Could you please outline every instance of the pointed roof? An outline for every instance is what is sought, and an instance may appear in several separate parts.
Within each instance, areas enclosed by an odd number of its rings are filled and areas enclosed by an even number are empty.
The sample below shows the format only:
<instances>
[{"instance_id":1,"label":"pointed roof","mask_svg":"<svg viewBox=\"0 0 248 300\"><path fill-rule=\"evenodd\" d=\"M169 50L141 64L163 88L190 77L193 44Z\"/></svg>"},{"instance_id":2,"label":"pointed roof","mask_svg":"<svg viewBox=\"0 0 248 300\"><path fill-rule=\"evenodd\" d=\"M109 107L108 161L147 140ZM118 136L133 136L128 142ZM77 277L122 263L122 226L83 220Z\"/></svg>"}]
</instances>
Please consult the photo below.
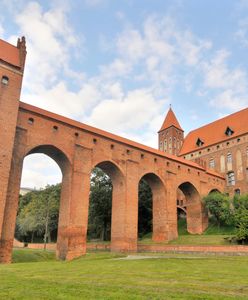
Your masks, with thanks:
<instances>
[{"instance_id":1,"label":"pointed roof","mask_svg":"<svg viewBox=\"0 0 248 300\"><path fill-rule=\"evenodd\" d=\"M161 130L160 128L159 132L168 128L172 126L173 126L183 131L183 130L180 125L171 107L170 107L168 112L162 125Z\"/></svg>"}]
</instances>

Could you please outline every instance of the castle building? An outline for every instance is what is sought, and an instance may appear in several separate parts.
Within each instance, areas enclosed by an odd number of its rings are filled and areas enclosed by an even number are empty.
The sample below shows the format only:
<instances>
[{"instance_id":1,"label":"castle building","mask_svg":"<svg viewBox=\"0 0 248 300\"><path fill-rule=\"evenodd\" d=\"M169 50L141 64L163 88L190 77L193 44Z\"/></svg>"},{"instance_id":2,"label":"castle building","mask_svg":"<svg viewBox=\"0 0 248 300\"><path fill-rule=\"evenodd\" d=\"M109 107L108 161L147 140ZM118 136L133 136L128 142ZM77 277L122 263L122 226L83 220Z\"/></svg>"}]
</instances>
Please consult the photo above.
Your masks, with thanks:
<instances>
[{"instance_id":1,"label":"castle building","mask_svg":"<svg viewBox=\"0 0 248 300\"><path fill-rule=\"evenodd\" d=\"M242 110L191 131L184 139L184 133L172 109L170 107L162 126L158 133L159 150L182 157L186 159L194 161L223 175L226 179L226 187L225 191L230 195L248 193L248 108Z\"/></svg>"}]
</instances>

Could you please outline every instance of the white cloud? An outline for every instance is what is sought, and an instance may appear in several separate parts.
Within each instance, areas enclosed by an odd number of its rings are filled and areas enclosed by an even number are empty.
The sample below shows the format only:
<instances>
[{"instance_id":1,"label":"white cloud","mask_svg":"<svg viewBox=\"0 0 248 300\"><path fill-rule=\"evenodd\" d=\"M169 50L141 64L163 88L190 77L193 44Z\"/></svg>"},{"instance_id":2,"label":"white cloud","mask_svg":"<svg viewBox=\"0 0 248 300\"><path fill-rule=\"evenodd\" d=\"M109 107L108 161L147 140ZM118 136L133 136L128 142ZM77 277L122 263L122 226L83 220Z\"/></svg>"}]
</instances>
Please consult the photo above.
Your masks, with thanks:
<instances>
[{"instance_id":1,"label":"white cloud","mask_svg":"<svg viewBox=\"0 0 248 300\"><path fill-rule=\"evenodd\" d=\"M62 174L56 162L47 156L42 154L33 154L26 157L24 161L22 177L21 184L22 187L35 188L39 189L44 187L49 184L55 184L61 182L62 178Z\"/></svg>"},{"instance_id":2,"label":"white cloud","mask_svg":"<svg viewBox=\"0 0 248 300\"><path fill-rule=\"evenodd\" d=\"M204 85L207 90L214 92L215 95L210 100L210 105L219 109L232 111L236 111L248 105L248 87L247 83L248 77L246 71L238 67L233 67L233 68L228 65L230 53L224 49L217 51L213 58L209 61L202 64L202 68L204 75Z\"/></svg>"},{"instance_id":3,"label":"white cloud","mask_svg":"<svg viewBox=\"0 0 248 300\"><path fill-rule=\"evenodd\" d=\"M142 90L135 90L127 93L127 95L121 98L117 99L113 99L105 100L101 102L93 109L92 113L89 118L89 122L96 124L102 128L112 131L115 129L115 132L125 132L126 134L131 131L138 131L151 122L153 118L160 114L162 105L162 102L154 98L150 90L140 89Z\"/></svg>"},{"instance_id":4,"label":"white cloud","mask_svg":"<svg viewBox=\"0 0 248 300\"><path fill-rule=\"evenodd\" d=\"M220 93L210 101L210 104L213 106L223 110L224 109L228 109L232 111L237 111L248 106L248 96L237 94L236 95L235 90L228 89Z\"/></svg>"},{"instance_id":5,"label":"white cloud","mask_svg":"<svg viewBox=\"0 0 248 300\"><path fill-rule=\"evenodd\" d=\"M64 6L58 6L49 10L44 11L39 3L35 2L29 2L24 8L24 9L15 16L15 20L20 29L21 34L26 36L27 42L27 50L28 52L26 64L24 86L30 90L37 90L39 93L39 85L49 87L59 80L65 69L69 69L69 64L70 58L73 54L73 50L79 42L76 36L73 32L66 17L66 12ZM16 37L11 37L10 40L16 42Z\"/></svg>"}]
</instances>

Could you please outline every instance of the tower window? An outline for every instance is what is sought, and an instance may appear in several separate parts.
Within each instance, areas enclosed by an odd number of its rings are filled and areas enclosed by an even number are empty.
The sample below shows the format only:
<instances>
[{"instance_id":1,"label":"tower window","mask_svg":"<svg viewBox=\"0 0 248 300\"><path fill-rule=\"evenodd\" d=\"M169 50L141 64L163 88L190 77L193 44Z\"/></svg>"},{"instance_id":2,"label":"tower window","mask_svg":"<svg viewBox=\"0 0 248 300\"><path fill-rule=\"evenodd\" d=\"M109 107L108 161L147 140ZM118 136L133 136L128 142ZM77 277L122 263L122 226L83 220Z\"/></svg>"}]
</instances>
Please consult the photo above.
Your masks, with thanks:
<instances>
[{"instance_id":1,"label":"tower window","mask_svg":"<svg viewBox=\"0 0 248 300\"><path fill-rule=\"evenodd\" d=\"M9 82L9 78L6 76L2 76L1 83L4 85L8 85Z\"/></svg>"},{"instance_id":2,"label":"tower window","mask_svg":"<svg viewBox=\"0 0 248 300\"><path fill-rule=\"evenodd\" d=\"M204 143L199 137L196 142L196 144L198 147L203 146Z\"/></svg>"},{"instance_id":3,"label":"tower window","mask_svg":"<svg viewBox=\"0 0 248 300\"><path fill-rule=\"evenodd\" d=\"M235 132L228 126L226 129L225 134L228 136L230 136Z\"/></svg>"}]
</instances>

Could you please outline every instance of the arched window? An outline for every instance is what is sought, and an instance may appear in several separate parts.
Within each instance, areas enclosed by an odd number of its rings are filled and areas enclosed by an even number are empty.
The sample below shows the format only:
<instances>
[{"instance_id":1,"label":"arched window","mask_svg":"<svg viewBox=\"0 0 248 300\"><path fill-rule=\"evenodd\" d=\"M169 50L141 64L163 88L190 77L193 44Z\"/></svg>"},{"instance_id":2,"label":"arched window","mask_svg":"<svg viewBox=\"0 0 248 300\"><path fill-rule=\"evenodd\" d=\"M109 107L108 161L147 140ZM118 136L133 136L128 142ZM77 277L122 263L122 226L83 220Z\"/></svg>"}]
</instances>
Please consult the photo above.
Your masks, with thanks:
<instances>
[{"instance_id":1,"label":"arched window","mask_svg":"<svg viewBox=\"0 0 248 300\"><path fill-rule=\"evenodd\" d=\"M212 157L209 161L209 167L211 168L215 168L215 161Z\"/></svg>"},{"instance_id":2,"label":"arched window","mask_svg":"<svg viewBox=\"0 0 248 300\"><path fill-rule=\"evenodd\" d=\"M227 155L227 163L232 163L232 155L233 154L229 153Z\"/></svg>"},{"instance_id":3,"label":"arched window","mask_svg":"<svg viewBox=\"0 0 248 300\"><path fill-rule=\"evenodd\" d=\"M160 142L160 151L163 151L163 144L164 143Z\"/></svg>"}]
</instances>

